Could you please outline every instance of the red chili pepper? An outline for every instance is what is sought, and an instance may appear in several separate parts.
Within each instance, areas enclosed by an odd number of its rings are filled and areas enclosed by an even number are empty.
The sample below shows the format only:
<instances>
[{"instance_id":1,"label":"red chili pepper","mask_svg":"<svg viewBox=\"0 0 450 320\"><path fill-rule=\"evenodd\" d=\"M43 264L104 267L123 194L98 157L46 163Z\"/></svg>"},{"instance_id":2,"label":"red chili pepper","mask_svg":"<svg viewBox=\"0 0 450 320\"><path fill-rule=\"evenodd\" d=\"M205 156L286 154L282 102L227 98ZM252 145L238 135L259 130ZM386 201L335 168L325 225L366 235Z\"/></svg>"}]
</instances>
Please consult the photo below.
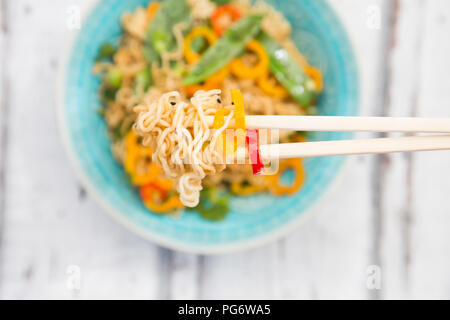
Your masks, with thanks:
<instances>
[{"instance_id":1,"label":"red chili pepper","mask_svg":"<svg viewBox=\"0 0 450 320\"><path fill-rule=\"evenodd\" d=\"M157 192L161 197L163 199L167 197L167 190L164 189L158 185L153 183L152 183L140 188L140 194L142 199L145 200L153 199L154 192Z\"/></svg>"},{"instance_id":2,"label":"red chili pepper","mask_svg":"<svg viewBox=\"0 0 450 320\"><path fill-rule=\"evenodd\" d=\"M262 175L264 172L264 164L261 157L260 153L259 144L259 131L257 130L247 130L247 134L246 137L249 153L250 162L251 162L254 176L255 175Z\"/></svg>"},{"instance_id":3,"label":"red chili pepper","mask_svg":"<svg viewBox=\"0 0 450 320\"><path fill-rule=\"evenodd\" d=\"M233 22L237 21L242 17L241 13L238 8L230 4L221 6L212 14L211 19L211 23L213 27L214 30L218 36L222 36L225 31L225 29L220 20L223 16L228 14L231 15Z\"/></svg>"}]
</instances>

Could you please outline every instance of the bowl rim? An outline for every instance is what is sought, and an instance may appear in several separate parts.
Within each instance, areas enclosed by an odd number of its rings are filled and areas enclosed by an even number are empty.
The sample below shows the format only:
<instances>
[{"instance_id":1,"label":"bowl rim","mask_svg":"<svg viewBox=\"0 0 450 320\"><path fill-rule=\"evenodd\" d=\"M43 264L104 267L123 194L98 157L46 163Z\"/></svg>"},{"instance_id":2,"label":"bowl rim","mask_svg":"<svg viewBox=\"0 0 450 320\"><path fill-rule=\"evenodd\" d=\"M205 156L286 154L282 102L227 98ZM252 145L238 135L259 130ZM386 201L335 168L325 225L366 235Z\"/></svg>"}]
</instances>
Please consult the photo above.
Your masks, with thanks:
<instances>
[{"instance_id":1,"label":"bowl rim","mask_svg":"<svg viewBox=\"0 0 450 320\"><path fill-rule=\"evenodd\" d=\"M66 109L65 99L66 95L66 84L67 66L70 61L76 41L83 28L80 28L69 35L66 39L63 52L60 57L61 65L58 72L57 81L57 90L56 117L57 125L63 147L70 163L75 172L77 177L81 184L106 213L121 226L138 236L159 246L176 251L194 254L215 255L240 252L264 246L290 234L304 223L311 217L314 210L321 204L320 200L336 188L352 161L347 157L343 157L337 173L330 181L327 186L311 205L291 221L276 229L250 239L246 239L238 242L205 246L201 245L185 244L180 241L166 238L153 231L140 227L126 217L103 197L82 168L79 157L77 155L65 121ZM323 0L336 17L348 41L349 50L353 57L355 70L355 75L357 79L356 94L356 104L359 105L360 101L359 71L353 43L338 14L327 0ZM92 0L83 12L81 21L85 21L91 14L104 0ZM361 108L356 108L358 114Z\"/></svg>"}]
</instances>

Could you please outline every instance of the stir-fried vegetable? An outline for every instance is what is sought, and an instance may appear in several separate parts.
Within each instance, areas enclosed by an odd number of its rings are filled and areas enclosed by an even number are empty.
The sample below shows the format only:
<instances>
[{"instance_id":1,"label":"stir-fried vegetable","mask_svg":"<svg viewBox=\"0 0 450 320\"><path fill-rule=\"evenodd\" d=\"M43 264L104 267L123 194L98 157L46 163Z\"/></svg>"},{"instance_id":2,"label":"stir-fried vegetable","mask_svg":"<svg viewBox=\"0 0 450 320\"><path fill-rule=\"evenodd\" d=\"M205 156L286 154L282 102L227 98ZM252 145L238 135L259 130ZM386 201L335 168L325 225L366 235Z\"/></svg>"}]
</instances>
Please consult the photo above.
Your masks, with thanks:
<instances>
[{"instance_id":1,"label":"stir-fried vegetable","mask_svg":"<svg viewBox=\"0 0 450 320\"><path fill-rule=\"evenodd\" d=\"M241 13L238 8L232 5L228 4L220 7L215 11L211 17L211 23L213 27L213 28L217 35L222 36L225 30L223 25L222 24L222 20L226 15L230 15L232 19L233 22L238 21L242 17Z\"/></svg>"},{"instance_id":2,"label":"stir-fried vegetable","mask_svg":"<svg viewBox=\"0 0 450 320\"><path fill-rule=\"evenodd\" d=\"M156 1L151 3L150 3L148 7L147 8L147 21L150 22L151 22L156 14L156 13L160 7L160 3Z\"/></svg>"},{"instance_id":3,"label":"stir-fried vegetable","mask_svg":"<svg viewBox=\"0 0 450 320\"><path fill-rule=\"evenodd\" d=\"M235 108L234 110L235 128L234 151L236 152L239 147L245 147L245 132L246 128L245 115L245 110L243 98L241 91L237 89L231 89L231 99L233 104Z\"/></svg>"},{"instance_id":4,"label":"stir-fried vegetable","mask_svg":"<svg viewBox=\"0 0 450 320\"><path fill-rule=\"evenodd\" d=\"M105 78L104 80L106 85L111 88L120 88L121 84L122 84L123 76L121 72L116 68L112 68L105 74Z\"/></svg>"},{"instance_id":5,"label":"stir-fried vegetable","mask_svg":"<svg viewBox=\"0 0 450 320\"><path fill-rule=\"evenodd\" d=\"M197 27L192 30L185 38L184 46L184 50L183 50L186 61L190 64L197 62L201 57L199 53L194 51L192 47L193 41L199 38L207 39L206 40L210 46L214 44L217 40L217 37L211 29L205 26L200 26L202 27Z\"/></svg>"},{"instance_id":6,"label":"stir-fried vegetable","mask_svg":"<svg viewBox=\"0 0 450 320\"><path fill-rule=\"evenodd\" d=\"M240 58L233 60L230 65L232 73L237 77L243 79L256 79L264 76L268 73L269 59L267 54L263 46L256 40L252 40L247 44L246 49L256 54L257 55L258 61L256 65L252 67L247 66Z\"/></svg>"},{"instance_id":7,"label":"stir-fried vegetable","mask_svg":"<svg viewBox=\"0 0 450 320\"><path fill-rule=\"evenodd\" d=\"M146 67L137 74L134 81L134 87L135 91L137 90L141 90L144 92L146 92L148 88L152 85L153 81L151 73L149 67Z\"/></svg>"},{"instance_id":8,"label":"stir-fried vegetable","mask_svg":"<svg viewBox=\"0 0 450 320\"><path fill-rule=\"evenodd\" d=\"M259 146L259 131L257 130L247 130L247 134L246 136L249 153L250 162L251 162L254 176L255 175L260 175L264 174L264 164L261 157Z\"/></svg>"},{"instance_id":9,"label":"stir-fried vegetable","mask_svg":"<svg viewBox=\"0 0 450 320\"><path fill-rule=\"evenodd\" d=\"M277 196L292 195L299 191L303 184L305 180L305 171L304 167L302 163L302 159L287 159L289 160L284 160L280 163L280 167L278 173L274 175L269 175L265 176L265 177L269 183L269 189L271 193ZM292 185L288 186L281 183L281 178L284 173L289 170L293 170L295 174L295 179Z\"/></svg>"},{"instance_id":10,"label":"stir-fried vegetable","mask_svg":"<svg viewBox=\"0 0 450 320\"><path fill-rule=\"evenodd\" d=\"M117 51L117 48L113 45L110 43L104 43L101 48L96 58L96 62L102 61L103 60L112 59L114 55Z\"/></svg>"},{"instance_id":11,"label":"stir-fried vegetable","mask_svg":"<svg viewBox=\"0 0 450 320\"><path fill-rule=\"evenodd\" d=\"M258 85L261 90L266 94L272 97L283 99L289 96L289 92L281 85L276 83L272 83L271 78L270 80L270 76L268 73L258 78Z\"/></svg>"},{"instance_id":12,"label":"stir-fried vegetable","mask_svg":"<svg viewBox=\"0 0 450 320\"><path fill-rule=\"evenodd\" d=\"M231 2L231 0L210 0L213 2L217 4L218 5L222 5L227 4Z\"/></svg>"},{"instance_id":13,"label":"stir-fried vegetable","mask_svg":"<svg viewBox=\"0 0 450 320\"><path fill-rule=\"evenodd\" d=\"M150 184L140 189L140 194L143 201L146 207L152 211L156 213L163 214L174 210L184 208L179 198L176 194L168 195L168 191L156 184Z\"/></svg>"},{"instance_id":14,"label":"stir-fried vegetable","mask_svg":"<svg viewBox=\"0 0 450 320\"><path fill-rule=\"evenodd\" d=\"M246 129L245 118L245 109L244 105L243 98L241 91L237 89L232 89L230 90L231 94L231 98L232 102L234 105L235 109L234 113L235 121L235 125L236 129L240 129L244 130Z\"/></svg>"},{"instance_id":15,"label":"stir-fried vegetable","mask_svg":"<svg viewBox=\"0 0 450 320\"><path fill-rule=\"evenodd\" d=\"M270 58L270 69L276 78L289 92L294 99L303 107L307 107L313 103L319 91L315 83L296 62L285 49L281 47L277 41L273 39L265 33L261 33L257 38L265 48Z\"/></svg>"},{"instance_id":16,"label":"stir-fried vegetable","mask_svg":"<svg viewBox=\"0 0 450 320\"><path fill-rule=\"evenodd\" d=\"M213 188L207 188L202 191L200 198L200 203L196 209L200 214L204 218L208 220L215 221L219 221L223 220L226 216L230 209L230 205L229 204L230 198L229 194L221 194L217 189Z\"/></svg>"},{"instance_id":17,"label":"stir-fried vegetable","mask_svg":"<svg viewBox=\"0 0 450 320\"><path fill-rule=\"evenodd\" d=\"M144 48L144 54L148 63L151 63L158 60L161 54L168 51L171 51L175 45L175 39L172 32L173 27L177 24L181 22L190 20L190 8L185 0L164 0L154 16L154 17L147 32Z\"/></svg>"},{"instance_id":18,"label":"stir-fried vegetable","mask_svg":"<svg viewBox=\"0 0 450 320\"><path fill-rule=\"evenodd\" d=\"M213 124L213 128L217 130L223 127L225 123L225 116L229 114L231 112L227 109L222 108L222 109L217 110L214 119ZM218 140L219 145L218 146L219 150L223 150L224 153L226 153L226 136L225 132L221 132L221 137L223 138Z\"/></svg>"},{"instance_id":19,"label":"stir-fried vegetable","mask_svg":"<svg viewBox=\"0 0 450 320\"><path fill-rule=\"evenodd\" d=\"M247 181L237 182L238 181L231 183L231 191L235 194L241 196L249 196L266 191L267 190L267 186L263 184L254 185L250 184L249 185Z\"/></svg>"},{"instance_id":20,"label":"stir-fried vegetable","mask_svg":"<svg viewBox=\"0 0 450 320\"><path fill-rule=\"evenodd\" d=\"M321 71L316 68L309 65L308 64L305 68L305 70L306 74L310 76L313 80L315 82L317 91L321 92L323 89L323 77Z\"/></svg>"},{"instance_id":21,"label":"stir-fried vegetable","mask_svg":"<svg viewBox=\"0 0 450 320\"><path fill-rule=\"evenodd\" d=\"M227 65L231 61L242 53L248 43L260 30L262 16L258 15L250 15L233 24L226 32L223 37L218 40L215 44L207 49L199 61L193 67L186 77L183 82L186 85L198 84L204 81L210 76L216 73Z\"/></svg>"},{"instance_id":22,"label":"stir-fried vegetable","mask_svg":"<svg viewBox=\"0 0 450 320\"><path fill-rule=\"evenodd\" d=\"M204 84L199 84L189 85L184 88L186 93L189 97L192 97L195 93L196 92L202 90L207 91L219 88L224 80L229 74L229 66L225 67L215 74L209 77Z\"/></svg>"},{"instance_id":23,"label":"stir-fried vegetable","mask_svg":"<svg viewBox=\"0 0 450 320\"><path fill-rule=\"evenodd\" d=\"M125 142L126 154L124 165L124 170L130 175L132 183L138 186L142 186L150 183L155 181L161 172L161 170L158 166L154 165L150 165L148 171L142 174L137 172L137 164L140 159L151 158L152 152L151 148L144 147L138 144L138 138L134 132L132 130L127 134Z\"/></svg>"}]
</instances>

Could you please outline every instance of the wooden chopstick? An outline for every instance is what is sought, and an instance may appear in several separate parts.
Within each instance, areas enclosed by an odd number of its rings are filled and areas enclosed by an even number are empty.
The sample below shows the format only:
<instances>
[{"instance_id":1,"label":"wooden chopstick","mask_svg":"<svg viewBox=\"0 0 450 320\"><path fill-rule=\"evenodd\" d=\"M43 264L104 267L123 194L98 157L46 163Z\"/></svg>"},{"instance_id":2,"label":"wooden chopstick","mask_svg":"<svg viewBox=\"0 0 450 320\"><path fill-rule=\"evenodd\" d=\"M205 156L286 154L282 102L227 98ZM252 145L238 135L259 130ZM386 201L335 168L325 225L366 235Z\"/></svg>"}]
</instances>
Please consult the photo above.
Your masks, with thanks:
<instances>
[{"instance_id":1,"label":"wooden chopstick","mask_svg":"<svg viewBox=\"0 0 450 320\"><path fill-rule=\"evenodd\" d=\"M369 132L397 132L412 133L416 132L425 133L450 133L450 118L402 118L380 117L350 117L328 116L273 116L265 115L263 116L246 116L246 127L249 129L277 129L297 131L324 131ZM213 122L213 117L206 117L211 126Z\"/></svg>"},{"instance_id":2,"label":"wooden chopstick","mask_svg":"<svg viewBox=\"0 0 450 320\"><path fill-rule=\"evenodd\" d=\"M260 146L261 155L263 159L271 160L278 159L315 157L326 156L348 155L405 152L444 150L450 150L450 135L434 135L430 136L420 136L393 138L363 139L330 141L295 143L291 143L264 145Z\"/></svg>"}]
</instances>

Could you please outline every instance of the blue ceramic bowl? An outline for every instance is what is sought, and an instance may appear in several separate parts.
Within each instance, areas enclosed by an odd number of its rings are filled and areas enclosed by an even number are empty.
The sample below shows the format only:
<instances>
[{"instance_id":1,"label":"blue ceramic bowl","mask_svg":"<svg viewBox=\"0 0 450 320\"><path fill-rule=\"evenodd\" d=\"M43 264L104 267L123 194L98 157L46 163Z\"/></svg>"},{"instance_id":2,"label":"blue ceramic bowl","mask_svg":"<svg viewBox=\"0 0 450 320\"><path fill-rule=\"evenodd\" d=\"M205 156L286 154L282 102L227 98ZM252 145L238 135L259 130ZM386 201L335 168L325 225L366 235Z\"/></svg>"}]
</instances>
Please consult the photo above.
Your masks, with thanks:
<instances>
[{"instance_id":1,"label":"blue ceramic bowl","mask_svg":"<svg viewBox=\"0 0 450 320\"><path fill-rule=\"evenodd\" d=\"M204 220L196 213L187 212L179 218L158 215L150 212L144 207L137 193L128 183L123 170L113 159L105 123L98 113L100 103L97 93L100 81L92 72L94 60L103 42L117 41L121 33L120 18L123 13L148 4L148 0L107 0L98 2L83 22L83 26L74 39L64 67L59 115L62 136L73 163L87 189L105 208L117 220L136 233L163 246L179 250L198 253L219 253L239 250L260 245L281 236L299 224L306 212L325 191L341 167L344 158L335 157L306 159L307 179L302 191L294 196L277 198L269 195L260 195L248 198L233 198L232 209L225 221L217 223ZM354 55L346 34L332 9L322 0L268 1L286 16L293 28L293 40L313 65L317 66L324 72L325 88L318 105L321 114L349 116L358 114L358 78ZM345 133L321 133L313 135L313 140L336 140L350 137Z\"/></svg>"}]
</instances>

